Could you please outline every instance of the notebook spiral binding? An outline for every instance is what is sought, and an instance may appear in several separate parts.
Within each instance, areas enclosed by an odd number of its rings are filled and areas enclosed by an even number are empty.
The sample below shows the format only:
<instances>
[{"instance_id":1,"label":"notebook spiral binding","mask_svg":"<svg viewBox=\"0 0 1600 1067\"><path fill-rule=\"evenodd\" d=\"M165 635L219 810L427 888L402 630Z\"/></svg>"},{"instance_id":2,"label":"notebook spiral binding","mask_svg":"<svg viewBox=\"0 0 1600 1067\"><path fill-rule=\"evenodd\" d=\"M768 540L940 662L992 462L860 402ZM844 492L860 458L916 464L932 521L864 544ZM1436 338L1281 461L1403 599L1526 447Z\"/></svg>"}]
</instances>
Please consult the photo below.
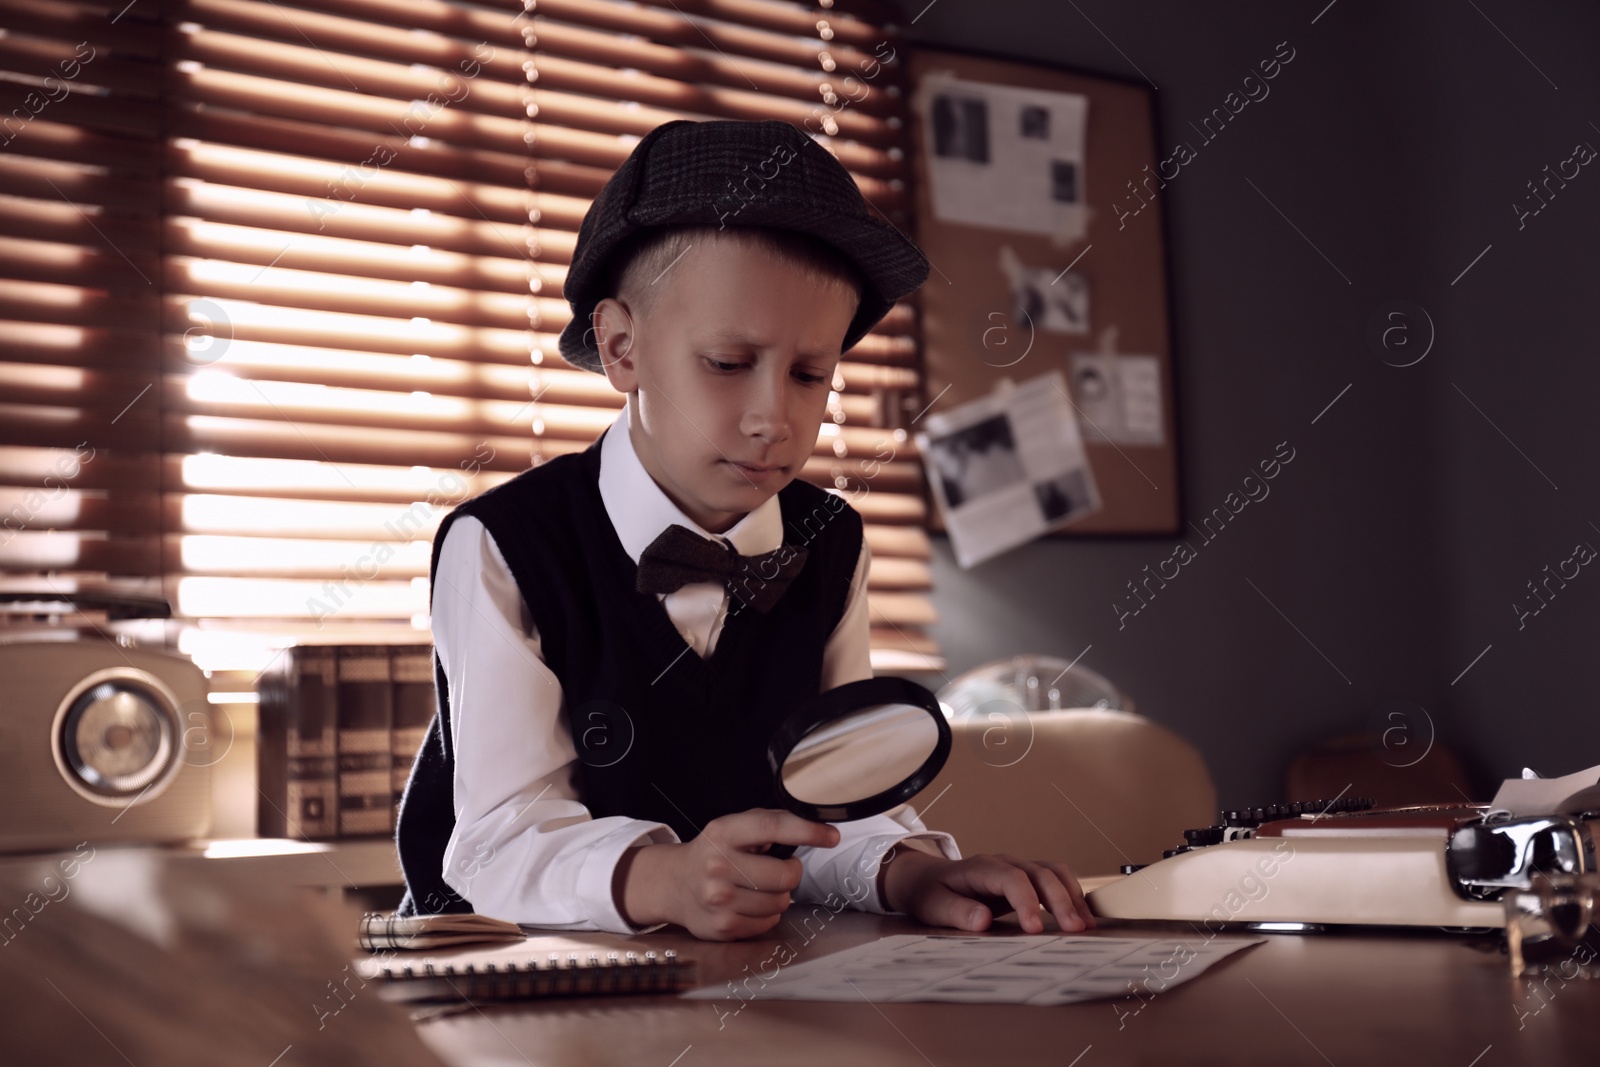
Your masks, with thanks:
<instances>
[{"instance_id":1,"label":"notebook spiral binding","mask_svg":"<svg viewBox=\"0 0 1600 1067\"><path fill-rule=\"evenodd\" d=\"M513 961L498 968L495 964L458 966L430 961L383 966L379 974L392 983L394 1000L508 1000L538 997L676 992L693 986L693 964L672 950L653 952L608 952L603 960L598 953L590 953L585 960L571 952L563 959L559 953L550 953L545 960Z\"/></svg>"}]
</instances>

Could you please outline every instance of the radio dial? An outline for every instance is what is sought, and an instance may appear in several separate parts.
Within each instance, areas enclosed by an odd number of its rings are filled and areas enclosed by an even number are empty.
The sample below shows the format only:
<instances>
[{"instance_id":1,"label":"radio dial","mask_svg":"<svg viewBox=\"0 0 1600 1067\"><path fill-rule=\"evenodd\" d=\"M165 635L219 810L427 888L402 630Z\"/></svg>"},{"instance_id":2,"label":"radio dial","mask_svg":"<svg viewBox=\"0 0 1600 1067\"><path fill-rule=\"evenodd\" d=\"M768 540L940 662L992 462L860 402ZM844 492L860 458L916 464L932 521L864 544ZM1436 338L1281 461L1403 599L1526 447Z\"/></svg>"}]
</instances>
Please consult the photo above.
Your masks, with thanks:
<instances>
[{"instance_id":1,"label":"radio dial","mask_svg":"<svg viewBox=\"0 0 1600 1067\"><path fill-rule=\"evenodd\" d=\"M154 678L140 671L113 669L84 680L69 696L58 714L54 741L58 770L75 791L100 803L119 807L150 800L164 789L178 765L181 724L173 701Z\"/></svg>"}]
</instances>

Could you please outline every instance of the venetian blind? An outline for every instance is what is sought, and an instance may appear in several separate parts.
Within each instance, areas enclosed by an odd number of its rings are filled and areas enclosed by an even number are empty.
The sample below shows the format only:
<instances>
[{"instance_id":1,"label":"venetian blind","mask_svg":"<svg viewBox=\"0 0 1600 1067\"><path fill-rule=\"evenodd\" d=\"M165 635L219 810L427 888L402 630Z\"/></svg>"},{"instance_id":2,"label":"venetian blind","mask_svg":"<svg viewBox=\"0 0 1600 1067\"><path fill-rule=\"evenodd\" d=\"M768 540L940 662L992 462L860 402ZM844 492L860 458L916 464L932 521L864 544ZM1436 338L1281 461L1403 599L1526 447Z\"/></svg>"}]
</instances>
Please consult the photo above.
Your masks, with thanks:
<instances>
[{"instance_id":1,"label":"venetian blind","mask_svg":"<svg viewBox=\"0 0 1600 1067\"><path fill-rule=\"evenodd\" d=\"M0 513L0 568L62 586L97 577L148 585L173 601L183 646L206 666L245 667L264 649L316 632L319 640L383 641L426 626L429 539L449 507L537 462L588 446L623 404L602 377L566 366L555 343L570 314L560 291L579 223L591 199L644 132L671 118L778 118L808 130L852 171L873 206L908 232L908 130L891 6L872 0L807 5L778 0L499 0L140 0L134 4L0 0ZM920 404L915 314L902 304L841 363L807 480L845 494L867 520L874 664L881 670L936 667L921 471L903 428Z\"/></svg>"}]
</instances>

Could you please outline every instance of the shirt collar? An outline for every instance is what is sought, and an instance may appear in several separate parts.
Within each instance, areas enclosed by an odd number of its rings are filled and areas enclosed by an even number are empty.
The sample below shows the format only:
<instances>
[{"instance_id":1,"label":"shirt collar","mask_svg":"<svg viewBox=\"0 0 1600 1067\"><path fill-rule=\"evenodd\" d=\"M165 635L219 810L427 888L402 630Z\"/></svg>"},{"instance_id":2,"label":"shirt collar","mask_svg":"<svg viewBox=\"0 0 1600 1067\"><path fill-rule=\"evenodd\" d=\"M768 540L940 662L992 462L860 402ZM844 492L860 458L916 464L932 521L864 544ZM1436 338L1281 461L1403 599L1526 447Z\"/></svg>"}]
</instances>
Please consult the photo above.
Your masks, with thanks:
<instances>
[{"instance_id":1,"label":"shirt collar","mask_svg":"<svg viewBox=\"0 0 1600 1067\"><path fill-rule=\"evenodd\" d=\"M774 494L723 534L711 534L683 513L645 469L631 442L629 405L625 405L601 440L599 488L605 509L624 549L636 565L644 549L669 526L676 523L709 540L727 540L742 555L754 555L778 549L782 542L781 504Z\"/></svg>"}]
</instances>

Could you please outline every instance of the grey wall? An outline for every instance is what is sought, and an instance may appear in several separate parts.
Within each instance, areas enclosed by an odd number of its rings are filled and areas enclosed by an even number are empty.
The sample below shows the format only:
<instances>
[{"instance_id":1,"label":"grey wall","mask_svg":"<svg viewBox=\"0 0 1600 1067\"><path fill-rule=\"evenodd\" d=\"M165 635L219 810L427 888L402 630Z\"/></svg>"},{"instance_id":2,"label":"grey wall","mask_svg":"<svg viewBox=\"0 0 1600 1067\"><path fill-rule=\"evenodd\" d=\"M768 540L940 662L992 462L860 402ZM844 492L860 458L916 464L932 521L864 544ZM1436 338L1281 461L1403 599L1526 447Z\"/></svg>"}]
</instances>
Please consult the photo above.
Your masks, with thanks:
<instances>
[{"instance_id":1,"label":"grey wall","mask_svg":"<svg viewBox=\"0 0 1600 1067\"><path fill-rule=\"evenodd\" d=\"M910 39L1148 80L1155 84L1162 146L1198 139L1190 128L1285 40L1296 57L1163 192L1171 245L1179 435L1186 519L1210 511L1285 440L1296 452L1263 501L1249 505L1190 565L1120 630L1112 605L1144 566L1171 555L1174 539L1048 539L962 572L943 540L936 541L937 629L954 673L1021 650L1076 657L1129 690L1141 710L1201 745L1227 805L1277 800L1285 761L1314 739L1365 727L1380 704L1398 697L1423 705L1440 740L1465 754L1487 784L1528 764L1555 775L1600 762L1593 680L1600 567L1586 567L1537 615L1519 621L1511 603L1584 540L1600 548L1600 476L1594 469L1600 378L1591 312L1599 297L1600 162L1586 167L1520 230L1512 202L1532 199L1524 184L1569 157L1580 140L1600 148L1600 6L1579 3L1431 2L1397 5L1321 0L1204 4L1078 0L1074 4L906 0ZM1397 298L1422 306L1437 332L1428 357L1412 367L1389 367L1365 338L1369 320Z\"/></svg>"}]
</instances>

